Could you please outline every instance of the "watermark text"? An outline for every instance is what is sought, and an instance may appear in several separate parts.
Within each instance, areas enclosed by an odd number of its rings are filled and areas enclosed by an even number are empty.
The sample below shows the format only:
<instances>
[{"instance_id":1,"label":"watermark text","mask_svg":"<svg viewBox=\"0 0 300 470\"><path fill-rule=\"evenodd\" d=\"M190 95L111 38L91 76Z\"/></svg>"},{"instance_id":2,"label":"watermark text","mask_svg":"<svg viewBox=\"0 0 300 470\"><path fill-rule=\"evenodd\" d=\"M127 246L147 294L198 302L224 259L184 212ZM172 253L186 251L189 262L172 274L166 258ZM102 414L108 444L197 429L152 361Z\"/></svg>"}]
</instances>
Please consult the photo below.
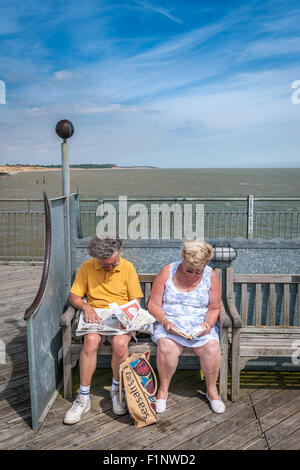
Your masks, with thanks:
<instances>
[{"instance_id":1,"label":"watermark text","mask_svg":"<svg viewBox=\"0 0 300 470\"><path fill-rule=\"evenodd\" d=\"M291 97L292 103L295 104L300 104L300 80L296 80L292 82L291 87L291 88L296 89L293 93Z\"/></svg>"},{"instance_id":2,"label":"watermark text","mask_svg":"<svg viewBox=\"0 0 300 470\"><path fill-rule=\"evenodd\" d=\"M97 207L96 216L100 217L96 230L97 237L107 233L114 238L117 234L121 239L174 239L191 238L195 237L204 239L204 204L180 203L176 202L169 204L164 202L160 203L151 203L150 207L141 202L130 204L126 196L119 196L119 200L115 204L103 202Z\"/></svg>"}]
</instances>

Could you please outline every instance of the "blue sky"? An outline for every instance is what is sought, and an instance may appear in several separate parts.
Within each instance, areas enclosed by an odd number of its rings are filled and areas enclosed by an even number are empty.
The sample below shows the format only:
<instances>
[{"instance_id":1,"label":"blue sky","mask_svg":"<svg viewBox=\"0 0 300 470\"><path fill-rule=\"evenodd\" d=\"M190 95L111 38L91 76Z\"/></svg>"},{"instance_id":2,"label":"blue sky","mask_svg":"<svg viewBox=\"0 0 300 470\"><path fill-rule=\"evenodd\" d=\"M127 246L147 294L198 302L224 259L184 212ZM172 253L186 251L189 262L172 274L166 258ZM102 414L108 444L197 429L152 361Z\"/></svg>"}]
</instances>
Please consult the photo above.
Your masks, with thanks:
<instances>
[{"instance_id":1,"label":"blue sky","mask_svg":"<svg viewBox=\"0 0 300 470\"><path fill-rule=\"evenodd\" d=\"M164 167L300 167L300 104L293 103L292 96L298 91L291 86L300 79L300 1L261 1L131 0L40 1L34 0L0 0L0 78L6 85L6 104L0 104L0 163L60 164L60 142L54 131L56 122L62 119L71 119L76 129L70 143L70 163L115 163L121 165L150 165Z\"/></svg>"}]
</instances>

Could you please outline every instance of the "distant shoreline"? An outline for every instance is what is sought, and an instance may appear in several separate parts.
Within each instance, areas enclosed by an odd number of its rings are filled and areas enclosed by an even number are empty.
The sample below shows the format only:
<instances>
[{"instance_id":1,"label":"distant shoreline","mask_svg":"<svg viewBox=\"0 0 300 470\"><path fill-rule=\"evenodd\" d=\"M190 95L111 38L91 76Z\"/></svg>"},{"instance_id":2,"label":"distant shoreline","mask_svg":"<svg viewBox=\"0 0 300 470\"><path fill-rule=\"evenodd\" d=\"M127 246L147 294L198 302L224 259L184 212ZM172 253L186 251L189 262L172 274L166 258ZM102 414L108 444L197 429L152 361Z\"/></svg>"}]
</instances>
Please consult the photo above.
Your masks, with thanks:
<instances>
[{"instance_id":1,"label":"distant shoreline","mask_svg":"<svg viewBox=\"0 0 300 470\"><path fill-rule=\"evenodd\" d=\"M9 166L5 165L6 166L0 166L0 175L3 174L13 175L18 173L27 172L52 171L60 171L63 167L59 167L35 166L31 166L13 165ZM125 170L148 169L154 169L157 167L147 166L135 166L125 167L113 166L111 167L92 167L88 168L82 167L70 167L70 170Z\"/></svg>"}]
</instances>

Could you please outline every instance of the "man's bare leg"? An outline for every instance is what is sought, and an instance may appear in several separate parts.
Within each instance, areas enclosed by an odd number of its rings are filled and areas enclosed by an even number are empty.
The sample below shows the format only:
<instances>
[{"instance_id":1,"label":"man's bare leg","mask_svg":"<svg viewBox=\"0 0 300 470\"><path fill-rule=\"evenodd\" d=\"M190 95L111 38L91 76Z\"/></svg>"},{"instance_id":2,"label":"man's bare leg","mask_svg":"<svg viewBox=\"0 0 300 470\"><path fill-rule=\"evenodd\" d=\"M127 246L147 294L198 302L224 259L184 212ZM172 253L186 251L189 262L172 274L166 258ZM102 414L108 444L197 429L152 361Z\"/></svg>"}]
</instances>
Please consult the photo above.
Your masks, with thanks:
<instances>
[{"instance_id":1,"label":"man's bare leg","mask_svg":"<svg viewBox=\"0 0 300 470\"><path fill-rule=\"evenodd\" d=\"M96 368L97 360L97 352L99 347L101 343L102 338L99 334L95 333L90 333L85 335L84 341L80 356L80 383L82 386L86 386L90 385L92 378Z\"/></svg>"},{"instance_id":2,"label":"man's bare leg","mask_svg":"<svg viewBox=\"0 0 300 470\"><path fill-rule=\"evenodd\" d=\"M111 344L112 344L112 351L113 349L112 356L111 365L113 373L113 377L116 382L119 382L119 366L122 362L126 360L128 356L128 345L131 338L131 334L117 335L113 336Z\"/></svg>"}]
</instances>

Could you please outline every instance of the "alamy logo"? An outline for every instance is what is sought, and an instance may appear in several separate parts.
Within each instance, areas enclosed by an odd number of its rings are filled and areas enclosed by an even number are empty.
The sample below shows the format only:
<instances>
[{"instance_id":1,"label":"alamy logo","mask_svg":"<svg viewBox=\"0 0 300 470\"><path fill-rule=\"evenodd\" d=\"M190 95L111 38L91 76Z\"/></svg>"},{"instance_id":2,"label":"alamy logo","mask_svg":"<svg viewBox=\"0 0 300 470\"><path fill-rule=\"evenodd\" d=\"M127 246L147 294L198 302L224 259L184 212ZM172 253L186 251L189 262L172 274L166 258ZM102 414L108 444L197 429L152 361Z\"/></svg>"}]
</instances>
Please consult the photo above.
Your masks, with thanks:
<instances>
[{"instance_id":1,"label":"alamy logo","mask_svg":"<svg viewBox=\"0 0 300 470\"><path fill-rule=\"evenodd\" d=\"M96 233L98 237L105 233L113 237L118 234L120 238L125 239L174 239L191 238L195 237L204 239L204 204L180 204L176 202L171 205L164 203L153 203L150 208L141 202L129 205L130 201L127 200L127 196L120 196L116 206L107 202L103 202L97 207L96 216L101 217L96 228Z\"/></svg>"},{"instance_id":2,"label":"alamy logo","mask_svg":"<svg viewBox=\"0 0 300 470\"><path fill-rule=\"evenodd\" d=\"M6 85L4 81L0 80L0 104L6 104Z\"/></svg>"},{"instance_id":3,"label":"alamy logo","mask_svg":"<svg viewBox=\"0 0 300 470\"><path fill-rule=\"evenodd\" d=\"M292 88L297 90L292 94L292 95L291 99L293 104L300 104L300 80L296 80L292 82L291 87Z\"/></svg>"}]
</instances>

